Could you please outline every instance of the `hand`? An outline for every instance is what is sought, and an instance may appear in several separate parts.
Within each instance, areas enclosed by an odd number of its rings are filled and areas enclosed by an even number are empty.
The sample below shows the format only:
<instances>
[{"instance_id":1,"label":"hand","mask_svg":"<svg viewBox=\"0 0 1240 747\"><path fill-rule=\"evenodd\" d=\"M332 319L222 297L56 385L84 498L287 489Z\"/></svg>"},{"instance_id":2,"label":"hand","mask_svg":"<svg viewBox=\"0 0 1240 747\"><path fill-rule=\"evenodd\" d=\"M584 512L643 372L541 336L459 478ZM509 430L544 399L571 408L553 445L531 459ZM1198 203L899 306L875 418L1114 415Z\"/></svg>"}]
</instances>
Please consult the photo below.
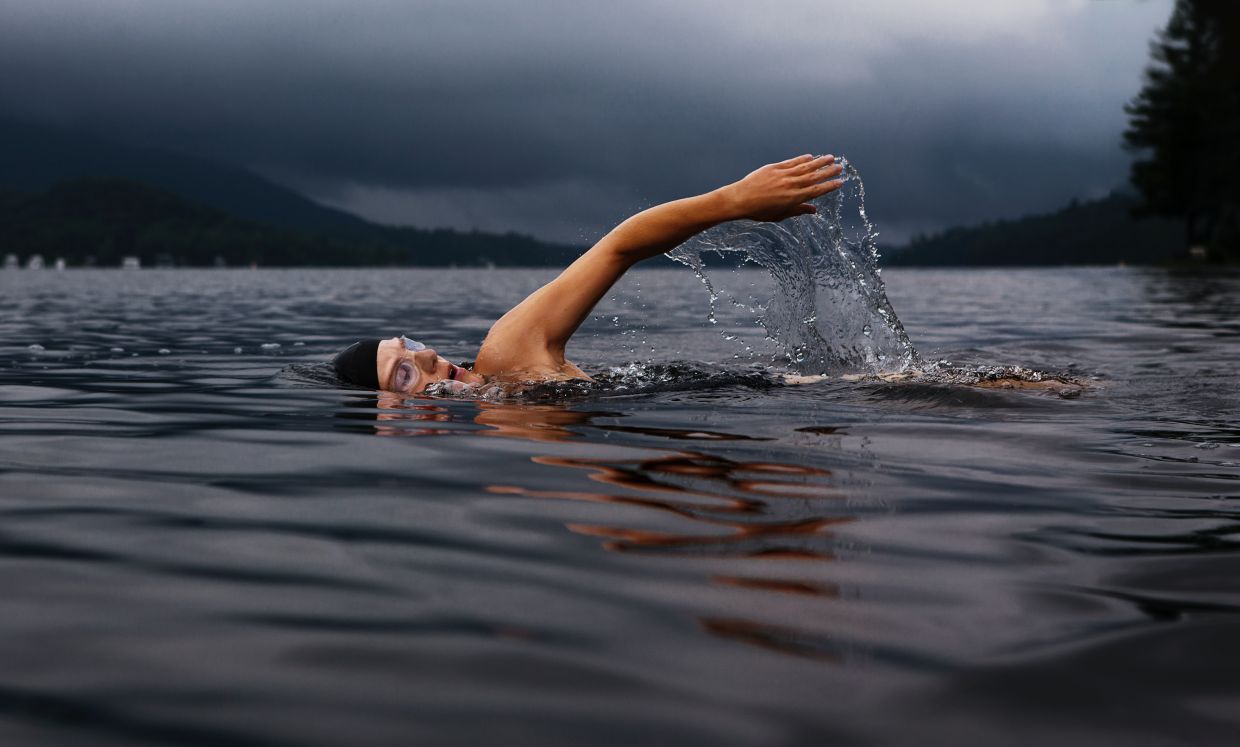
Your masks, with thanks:
<instances>
[{"instance_id":1,"label":"hand","mask_svg":"<svg viewBox=\"0 0 1240 747\"><path fill-rule=\"evenodd\" d=\"M843 181L834 178L843 173L843 167L834 163L835 159L832 155L817 157L804 155L795 158L761 167L740 180L721 189L729 204L734 218L746 218L762 221L780 221L793 216L817 213L810 201L842 187Z\"/></svg>"}]
</instances>

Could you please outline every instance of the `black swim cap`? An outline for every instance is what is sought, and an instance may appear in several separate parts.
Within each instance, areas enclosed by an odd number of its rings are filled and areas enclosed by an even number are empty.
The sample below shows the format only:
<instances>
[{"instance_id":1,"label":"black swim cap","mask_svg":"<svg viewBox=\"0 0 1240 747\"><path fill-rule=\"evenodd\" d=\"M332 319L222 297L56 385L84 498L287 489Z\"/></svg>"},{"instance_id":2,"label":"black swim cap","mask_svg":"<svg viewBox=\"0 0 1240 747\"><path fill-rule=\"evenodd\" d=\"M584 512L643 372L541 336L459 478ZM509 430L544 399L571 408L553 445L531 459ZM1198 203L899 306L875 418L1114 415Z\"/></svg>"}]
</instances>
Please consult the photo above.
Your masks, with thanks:
<instances>
[{"instance_id":1,"label":"black swim cap","mask_svg":"<svg viewBox=\"0 0 1240 747\"><path fill-rule=\"evenodd\" d=\"M342 381L359 386L374 389L380 389L377 366L377 350L381 341L376 339L359 341L351 345L336 356L333 363L336 374Z\"/></svg>"}]
</instances>

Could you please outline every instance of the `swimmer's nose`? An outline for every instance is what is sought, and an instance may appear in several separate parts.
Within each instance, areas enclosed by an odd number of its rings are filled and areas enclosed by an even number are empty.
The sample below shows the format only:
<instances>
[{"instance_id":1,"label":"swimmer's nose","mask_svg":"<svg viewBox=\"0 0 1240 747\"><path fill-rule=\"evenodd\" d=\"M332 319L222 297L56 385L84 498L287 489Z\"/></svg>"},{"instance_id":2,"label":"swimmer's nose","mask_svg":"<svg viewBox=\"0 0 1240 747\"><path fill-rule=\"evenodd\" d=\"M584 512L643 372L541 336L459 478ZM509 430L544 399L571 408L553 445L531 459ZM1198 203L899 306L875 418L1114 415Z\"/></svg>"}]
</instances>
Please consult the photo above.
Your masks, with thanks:
<instances>
[{"instance_id":1,"label":"swimmer's nose","mask_svg":"<svg viewBox=\"0 0 1240 747\"><path fill-rule=\"evenodd\" d=\"M427 371L434 371L438 358L437 352L431 348L426 348L413 354L413 358L420 369Z\"/></svg>"}]
</instances>

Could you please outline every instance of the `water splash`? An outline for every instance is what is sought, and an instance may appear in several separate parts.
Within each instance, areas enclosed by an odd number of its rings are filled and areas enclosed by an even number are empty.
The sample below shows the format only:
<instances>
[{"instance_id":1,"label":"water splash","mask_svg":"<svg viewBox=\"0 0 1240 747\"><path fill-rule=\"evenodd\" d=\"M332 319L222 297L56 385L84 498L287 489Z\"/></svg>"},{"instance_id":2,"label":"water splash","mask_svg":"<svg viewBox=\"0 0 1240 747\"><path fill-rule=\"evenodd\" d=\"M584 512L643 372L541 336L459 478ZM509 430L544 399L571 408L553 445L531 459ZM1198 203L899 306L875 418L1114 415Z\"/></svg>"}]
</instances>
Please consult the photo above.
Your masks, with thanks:
<instances>
[{"instance_id":1,"label":"water splash","mask_svg":"<svg viewBox=\"0 0 1240 747\"><path fill-rule=\"evenodd\" d=\"M728 301L753 313L769 339L779 344L790 367L803 374L890 373L902 372L917 364L918 356L886 296L878 262L877 233L866 212L864 185L855 167L843 159L845 186L815 201L818 214L795 217L781 222L735 221L712 228L670 252L669 257L690 267L706 286L710 300L709 320L715 324L718 299L725 297L706 269L705 254L712 252L762 266L776 282L770 302L753 306L728 296Z\"/></svg>"}]
</instances>

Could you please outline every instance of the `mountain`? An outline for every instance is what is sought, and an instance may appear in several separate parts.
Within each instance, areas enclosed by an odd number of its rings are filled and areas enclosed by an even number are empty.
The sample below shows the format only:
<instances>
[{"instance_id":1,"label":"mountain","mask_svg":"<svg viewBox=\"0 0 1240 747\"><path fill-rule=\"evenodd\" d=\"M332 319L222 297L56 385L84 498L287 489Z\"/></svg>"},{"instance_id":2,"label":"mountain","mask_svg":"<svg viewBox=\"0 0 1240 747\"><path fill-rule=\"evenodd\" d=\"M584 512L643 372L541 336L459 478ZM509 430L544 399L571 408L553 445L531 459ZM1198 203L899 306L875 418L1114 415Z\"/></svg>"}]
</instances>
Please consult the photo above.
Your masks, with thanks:
<instances>
[{"instance_id":1,"label":"mountain","mask_svg":"<svg viewBox=\"0 0 1240 747\"><path fill-rule=\"evenodd\" d=\"M953 228L932 236L914 238L907 247L884 250L884 264L891 266L985 266L1127 264L1163 264L1179 259L1184 250L1183 225L1178 222L1155 218L1136 220L1132 216L1136 198L1116 191L1104 199L1074 203L1056 212L968 227Z\"/></svg>"},{"instance_id":2,"label":"mountain","mask_svg":"<svg viewBox=\"0 0 1240 747\"><path fill-rule=\"evenodd\" d=\"M240 168L183 154L119 144L72 131L0 120L0 207L15 193L23 200L34 194L55 194L59 186L100 179L144 185L177 198L187 206L210 209L250 224L248 230L265 229L269 236L281 231L287 240L313 238L323 246L353 246L363 255L388 258L381 262L426 265L565 265L580 252L580 247L547 243L524 235L381 226L346 212L320 205L289 189ZM308 255L303 256L304 264L358 264L331 248L332 261ZM126 199L140 200L149 209L156 203L153 192L140 197L131 191ZM108 222L104 215L96 215L92 224L99 228ZM218 242L215 253L228 253L230 248ZM9 250L22 255L30 252L19 246ZM146 217L156 220L159 212L151 210ZM49 224L48 230L57 234L57 226ZM202 215L190 222L196 225L202 222Z\"/></svg>"},{"instance_id":3,"label":"mountain","mask_svg":"<svg viewBox=\"0 0 1240 747\"><path fill-rule=\"evenodd\" d=\"M0 186L27 192L43 191L58 183L86 177L121 178L156 186L196 203L215 208L238 217L287 228L318 230L327 229L363 231L370 227L379 228L354 215L317 204L296 193L245 170L182 154L129 146L98 139L70 131L11 122L0 122Z\"/></svg>"},{"instance_id":4,"label":"mountain","mask_svg":"<svg viewBox=\"0 0 1240 747\"><path fill-rule=\"evenodd\" d=\"M85 178L60 183L41 193L24 193L7 189L0 192L0 252L62 258L71 264L118 266L126 256L138 256L144 264L207 266L219 264L308 265L387 265L407 263L407 252L402 248L376 241L345 240L318 233L291 230L243 219L209 207L191 203L163 189L128 180Z\"/></svg>"}]
</instances>

